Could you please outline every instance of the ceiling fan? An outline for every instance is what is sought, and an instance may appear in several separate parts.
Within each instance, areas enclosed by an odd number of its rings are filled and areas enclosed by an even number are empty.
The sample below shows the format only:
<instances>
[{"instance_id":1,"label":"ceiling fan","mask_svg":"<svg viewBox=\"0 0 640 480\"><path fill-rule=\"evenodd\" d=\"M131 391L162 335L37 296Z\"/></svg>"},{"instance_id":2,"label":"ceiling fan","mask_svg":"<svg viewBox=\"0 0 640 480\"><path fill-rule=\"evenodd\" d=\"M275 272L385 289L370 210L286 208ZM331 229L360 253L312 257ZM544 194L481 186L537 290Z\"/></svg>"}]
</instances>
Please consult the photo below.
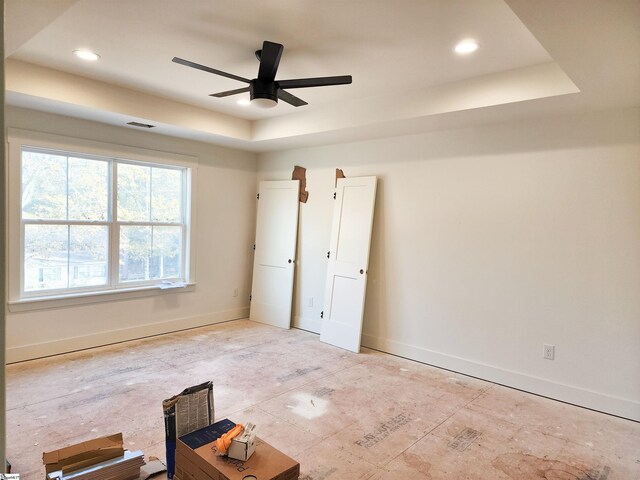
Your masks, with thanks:
<instances>
[{"instance_id":1,"label":"ceiling fan","mask_svg":"<svg viewBox=\"0 0 640 480\"><path fill-rule=\"evenodd\" d=\"M262 107L274 107L279 99L296 107L307 105L305 101L289 93L283 89L303 88L336 85L351 84L353 79L350 75L282 80L274 80L284 48L281 44L268 41L264 41L261 50L257 50L255 54L259 61L258 77L251 80L176 57L172 58L173 62L225 77L240 81L249 84L247 87L211 94L211 96L220 98L242 93L249 92L252 103Z\"/></svg>"}]
</instances>

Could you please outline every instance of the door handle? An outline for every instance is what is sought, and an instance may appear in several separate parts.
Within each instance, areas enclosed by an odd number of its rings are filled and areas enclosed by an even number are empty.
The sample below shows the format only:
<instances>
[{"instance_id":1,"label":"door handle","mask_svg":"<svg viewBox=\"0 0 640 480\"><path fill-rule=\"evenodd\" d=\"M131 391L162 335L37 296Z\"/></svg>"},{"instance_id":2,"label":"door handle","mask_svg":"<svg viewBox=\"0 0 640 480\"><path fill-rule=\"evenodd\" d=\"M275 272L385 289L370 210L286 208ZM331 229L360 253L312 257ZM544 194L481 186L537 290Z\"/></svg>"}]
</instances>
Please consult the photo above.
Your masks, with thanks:
<instances>
[{"instance_id":1,"label":"door handle","mask_svg":"<svg viewBox=\"0 0 640 480\"><path fill-rule=\"evenodd\" d=\"M290 259L288 259L288 263L291 264L292 262L292 260Z\"/></svg>"},{"instance_id":2,"label":"door handle","mask_svg":"<svg viewBox=\"0 0 640 480\"><path fill-rule=\"evenodd\" d=\"M364 273L364 270L362 269L360 269L359 273L362 274Z\"/></svg>"}]
</instances>

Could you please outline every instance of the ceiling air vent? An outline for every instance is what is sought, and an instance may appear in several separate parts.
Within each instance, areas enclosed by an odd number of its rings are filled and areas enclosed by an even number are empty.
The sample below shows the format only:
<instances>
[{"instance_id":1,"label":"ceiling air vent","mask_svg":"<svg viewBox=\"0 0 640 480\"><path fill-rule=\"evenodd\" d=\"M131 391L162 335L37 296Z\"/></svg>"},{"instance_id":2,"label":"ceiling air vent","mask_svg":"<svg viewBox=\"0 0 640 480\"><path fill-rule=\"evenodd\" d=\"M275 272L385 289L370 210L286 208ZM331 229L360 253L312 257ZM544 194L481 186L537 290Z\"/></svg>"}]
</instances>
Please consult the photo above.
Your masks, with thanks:
<instances>
[{"instance_id":1,"label":"ceiling air vent","mask_svg":"<svg viewBox=\"0 0 640 480\"><path fill-rule=\"evenodd\" d=\"M154 125L148 124L132 121L133 122L128 122L127 125L129 125L141 128L153 128L156 126Z\"/></svg>"}]
</instances>

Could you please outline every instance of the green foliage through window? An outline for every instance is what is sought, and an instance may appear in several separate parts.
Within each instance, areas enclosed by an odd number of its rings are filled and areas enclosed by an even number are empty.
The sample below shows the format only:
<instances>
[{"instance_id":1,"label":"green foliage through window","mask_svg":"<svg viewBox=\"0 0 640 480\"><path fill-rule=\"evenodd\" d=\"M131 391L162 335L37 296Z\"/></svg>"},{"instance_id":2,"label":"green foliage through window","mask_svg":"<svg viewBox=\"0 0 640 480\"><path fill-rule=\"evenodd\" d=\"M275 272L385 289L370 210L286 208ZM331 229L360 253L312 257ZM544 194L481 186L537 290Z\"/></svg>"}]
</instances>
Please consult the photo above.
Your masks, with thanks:
<instances>
[{"instance_id":1,"label":"green foliage through window","mask_svg":"<svg viewBox=\"0 0 640 480\"><path fill-rule=\"evenodd\" d=\"M21 206L23 258L23 292L29 293L53 290L107 288L125 284L155 282L166 279L182 279L186 232L185 211L185 177L188 169L152 164L143 164L107 158L85 157L79 155L25 148L22 152L21 177ZM109 265L117 265L117 272L113 272Z\"/></svg>"}]
</instances>

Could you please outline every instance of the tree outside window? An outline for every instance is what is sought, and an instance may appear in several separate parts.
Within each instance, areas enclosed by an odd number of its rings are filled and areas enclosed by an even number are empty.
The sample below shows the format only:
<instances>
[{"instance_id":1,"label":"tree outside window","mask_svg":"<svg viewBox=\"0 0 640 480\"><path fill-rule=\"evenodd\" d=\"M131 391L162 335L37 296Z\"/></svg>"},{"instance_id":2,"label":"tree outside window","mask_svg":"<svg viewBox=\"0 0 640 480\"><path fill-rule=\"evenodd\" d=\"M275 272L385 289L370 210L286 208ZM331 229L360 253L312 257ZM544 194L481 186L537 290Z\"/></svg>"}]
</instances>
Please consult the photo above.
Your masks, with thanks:
<instances>
[{"instance_id":1,"label":"tree outside window","mask_svg":"<svg viewBox=\"0 0 640 480\"><path fill-rule=\"evenodd\" d=\"M185 219L185 182L186 168L154 165L35 149L23 149L21 159L21 211L23 258L22 290L27 293L73 289L97 289L135 283L151 283L166 279L183 279L184 269L186 224Z\"/></svg>"}]
</instances>

